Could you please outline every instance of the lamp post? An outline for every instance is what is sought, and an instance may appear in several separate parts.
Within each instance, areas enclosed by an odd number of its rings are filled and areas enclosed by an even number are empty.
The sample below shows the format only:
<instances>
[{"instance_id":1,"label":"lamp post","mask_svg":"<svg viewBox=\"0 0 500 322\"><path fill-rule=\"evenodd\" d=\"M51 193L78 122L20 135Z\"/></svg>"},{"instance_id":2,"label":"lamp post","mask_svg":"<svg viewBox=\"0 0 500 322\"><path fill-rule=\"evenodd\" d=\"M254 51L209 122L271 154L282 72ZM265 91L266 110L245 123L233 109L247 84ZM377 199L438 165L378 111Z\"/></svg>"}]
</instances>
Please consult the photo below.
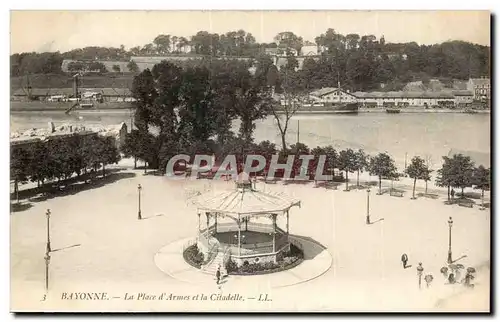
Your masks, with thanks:
<instances>
[{"instance_id":1,"label":"lamp post","mask_svg":"<svg viewBox=\"0 0 500 322\"><path fill-rule=\"evenodd\" d=\"M46 252L48 255L51 251L50 236L50 216L51 214L50 209L47 209L46 213L47 225L47 237L46 248Z\"/></svg>"},{"instance_id":2,"label":"lamp post","mask_svg":"<svg viewBox=\"0 0 500 322\"><path fill-rule=\"evenodd\" d=\"M370 224L370 217L369 208L370 194L370 190L368 187L367 192L367 209L366 220L366 224Z\"/></svg>"},{"instance_id":3,"label":"lamp post","mask_svg":"<svg viewBox=\"0 0 500 322\"><path fill-rule=\"evenodd\" d=\"M452 233L452 229L453 221L451 216L450 216L448 221L449 227L449 243L448 256L447 260L448 264L451 264L453 262L452 258L451 237Z\"/></svg>"},{"instance_id":4,"label":"lamp post","mask_svg":"<svg viewBox=\"0 0 500 322\"><path fill-rule=\"evenodd\" d=\"M138 184L138 220L141 220L142 219L141 214L141 192L142 188L140 184Z\"/></svg>"},{"instance_id":5,"label":"lamp post","mask_svg":"<svg viewBox=\"0 0 500 322\"><path fill-rule=\"evenodd\" d=\"M44 258L45 260L45 287L46 291L48 291L49 277L49 272L50 254L48 253L47 252Z\"/></svg>"}]
</instances>

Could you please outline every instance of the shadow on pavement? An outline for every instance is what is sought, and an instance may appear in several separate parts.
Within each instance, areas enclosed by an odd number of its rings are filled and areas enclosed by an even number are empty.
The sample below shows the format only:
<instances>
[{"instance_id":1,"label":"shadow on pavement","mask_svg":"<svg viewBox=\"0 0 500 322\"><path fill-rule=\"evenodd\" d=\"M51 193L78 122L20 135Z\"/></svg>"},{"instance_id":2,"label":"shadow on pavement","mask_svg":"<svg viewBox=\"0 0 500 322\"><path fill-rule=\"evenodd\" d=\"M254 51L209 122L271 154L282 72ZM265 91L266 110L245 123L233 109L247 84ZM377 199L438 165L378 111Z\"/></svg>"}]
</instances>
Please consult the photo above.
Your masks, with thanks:
<instances>
[{"instance_id":1,"label":"shadow on pavement","mask_svg":"<svg viewBox=\"0 0 500 322\"><path fill-rule=\"evenodd\" d=\"M33 206L32 205L31 203L16 203L11 205L11 212L21 212L29 209Z\"/></svg>"},{"instance_id":2,"label":"shadow on pavement","mask_svg":"<svg viewBox=\"0 0 500 322\"><path fill-rule=\"evenodd\" d=\"M31 202L36 202L45 201L54 198L76 194L80 192L98 188L115 182L124 179L132 178L136 176L136 173L124 172L119 172L120 170L111 169L104 177L89 179L83 176L80 178L72 178L67 181L61 182L59 184L55 183L50 183L43 186L25 190L19 192L20 198L27 199ZM28 209L32 206L28 203L21 207L28 207L19 211Z\"/></svg>"},{"instance_id":3,"label":"shadow on pavement","mask_svg":"<svg viewBox=\"0 0 500 322\"><path fill-rule=\"evenodd\" d=\"M314 258L328 248L319 242L312 238L308 236L294 235L290 235L290 237L294 237L298 239L301 239L311 243L315 244L316 247L307 247L307 252L304 252L304 260L309 260ZM304 244L300 245L296 245L296 243L292 242L292 244L294 244L300 248L305 249ZM300 240L298 241L301 242Z\"/></svg>"}]
</instances>

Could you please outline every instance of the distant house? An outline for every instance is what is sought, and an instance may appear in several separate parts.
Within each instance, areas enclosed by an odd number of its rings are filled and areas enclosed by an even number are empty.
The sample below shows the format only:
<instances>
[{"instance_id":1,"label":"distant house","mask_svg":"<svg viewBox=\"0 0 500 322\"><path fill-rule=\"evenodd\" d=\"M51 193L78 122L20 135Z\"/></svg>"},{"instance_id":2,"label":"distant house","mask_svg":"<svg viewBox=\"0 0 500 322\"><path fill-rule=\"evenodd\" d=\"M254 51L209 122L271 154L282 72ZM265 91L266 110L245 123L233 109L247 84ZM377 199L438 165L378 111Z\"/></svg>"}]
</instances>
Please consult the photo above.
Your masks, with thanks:
<instances>
[{"instance_id":1,"label":"distant house","mask_svg":"<svg viewBox=\"0 0 500 322\"><path fill-rule=\"evenodd\" d=\"M491 88L490 79L485 77L480 78L470 79L469 78L469 82L467 84L467 88L469 91L473 91L475 100L489 101L491 97Z\"/></svg>"},{"instance_id":2,"label":"distant house","mask_svg":"<svg viewBox=\"0 0 500 322\"><path fill-rule=\"evenodd\" d=\"M301 51L302 56L313 56L318 55L318 46L314 43L309 41L305 41Z\"/></svg>"},{"instance_id":3,"label":"distant house","mask_svg":"<svg viewBox=\"0 0 500 322\"><path fill-rule=\"evenodd\" d=\"M343 102L348 103L357 102L357 97L347 91L342 90L337 88L324 88L311 92L309 95L310 100L316 103L325 103L330 102L334 103Z\"/></svg>"},{"instance_id":4,"label":"distant house","mask_svg":"<svg viewBox=\"0 0 500 322\"><path fill-rule=\"evenodd\" d=\"M265 48L265 54L273 56L274 55L278 55L278 50L279 52L278 48Z\"/></svg>"},{"instance_id":5,"label":"distant house","mask_svg":"<svg viewBox=\"0 0 500 322\"><path fill-rule=\"evenodd\" d=\"M468 106L473 102L474 94L472 91L466 90L456 90L452 91L453 96L454 94L455 100L455 104L458 106Z\"/></svg>"}]
</instances>

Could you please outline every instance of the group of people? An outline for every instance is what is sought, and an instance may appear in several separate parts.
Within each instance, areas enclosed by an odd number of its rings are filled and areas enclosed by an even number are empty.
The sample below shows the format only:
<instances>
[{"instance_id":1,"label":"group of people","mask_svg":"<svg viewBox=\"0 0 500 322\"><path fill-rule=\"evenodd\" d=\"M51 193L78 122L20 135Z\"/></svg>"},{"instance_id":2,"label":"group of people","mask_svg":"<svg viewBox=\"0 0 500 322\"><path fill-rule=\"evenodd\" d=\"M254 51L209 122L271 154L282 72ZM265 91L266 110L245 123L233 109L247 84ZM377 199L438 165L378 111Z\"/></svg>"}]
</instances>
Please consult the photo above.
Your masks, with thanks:
<instances>
[{"instance_id":1,"label":"group of people","mask_svg":"<svg viewBox=\"0 0 500 322\"><path fill-rule=\"evenodd\" d=\"M454 270L448 274L448 267L443 267L440 272L446 277L449 284L455 284L457 281L457 277ZM469 287L474 287L474 284L472 284L474 269L469 268L462 282L463 282L464 286ZM421 285L421 278L423 274L424 269L421 262L420 262L416 268L419 279L419 288ZM401 257L402 264L404 269L411 267L411 265L408 265L408 255L404 253ZM426 287L428 288L434 279L431 273L424 276L424 280L426 283Z\"/></svg>"}]
</instances>

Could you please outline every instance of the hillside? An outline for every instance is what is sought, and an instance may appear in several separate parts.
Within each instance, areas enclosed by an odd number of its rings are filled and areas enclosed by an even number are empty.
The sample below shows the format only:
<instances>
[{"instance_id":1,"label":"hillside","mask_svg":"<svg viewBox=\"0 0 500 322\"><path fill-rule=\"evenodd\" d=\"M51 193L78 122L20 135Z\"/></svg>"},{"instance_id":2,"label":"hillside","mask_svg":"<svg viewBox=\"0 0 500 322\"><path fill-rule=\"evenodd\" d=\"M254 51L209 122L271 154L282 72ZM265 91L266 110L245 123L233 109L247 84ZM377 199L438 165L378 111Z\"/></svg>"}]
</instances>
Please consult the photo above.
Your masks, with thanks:
<instances>
[{"instance_id":1,"label":"hillside","mask_svg":"<svg viewBox=\"0 0 500 322\"><path fill-rule=\"evenodd\" d=\"M109 73L102 75L84 76L81 80L80 87L93 88L131 88L134 74L128 73L120 74ZM65 74L37 74L29 76L29 81L32 88L71 88L73 85L73 78ZM19 77L10 77L11 82L10 87L12 91L27 87L28 82L26 77L17 76Z\"/></svg>"}]
</instances>

